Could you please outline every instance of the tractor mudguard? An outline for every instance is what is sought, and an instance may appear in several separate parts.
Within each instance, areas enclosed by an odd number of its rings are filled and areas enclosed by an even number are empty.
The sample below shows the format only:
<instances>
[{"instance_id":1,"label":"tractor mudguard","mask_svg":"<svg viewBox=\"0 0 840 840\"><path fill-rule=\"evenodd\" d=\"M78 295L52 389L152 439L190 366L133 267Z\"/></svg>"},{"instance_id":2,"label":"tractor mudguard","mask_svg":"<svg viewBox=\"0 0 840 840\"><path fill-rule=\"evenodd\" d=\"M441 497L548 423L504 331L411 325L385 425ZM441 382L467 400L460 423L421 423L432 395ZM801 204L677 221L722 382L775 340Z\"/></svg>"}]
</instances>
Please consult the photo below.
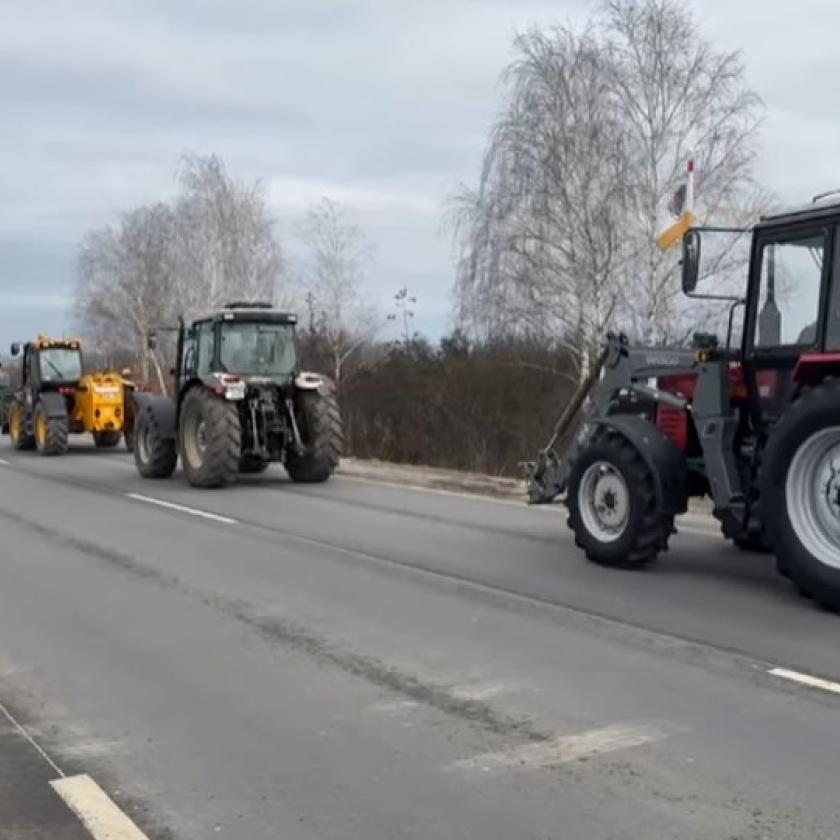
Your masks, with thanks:
<instances>
[{"instance_id":1,"label":"tractor mudguard","mask_svg":"<svg viewBox=\"0 0 840 840\"><path fill-rule=\"evenodd\" d=\"M65 399L61 394L50 392L41 393L38 399L43 406L47 417L67 417L67 408Z\"/></svg>"},{"instance_id":2,"label":"tractor mudguard","mask_svg":"<svg viewBox=\"0 0 840 840\"><path fill-rule=\"evenodd\" d=\"M127 396L133 403L133 416L137 417L140 413L148 408L153 412L161 438L174 440L177 434L176 411L176 406L174 401L168 397L152 394L134 392Z\"/></svg>"},{"instance_id":3,"label":"tractor mudguard","mask_svg":"<svg viewBox=\"0 0 840 840\"><path fill-rule=\"evenodd\" d=\"M296 389L305 391L313 390L324 396L334 393L335 389L331 380L320 374L308 372L300 372L295 378L294 382Z\"/></svg>"},{"instance_id":4,"label":"tractor mudguard","mask_svg":"<svg viewBox=\"0 0 840 840\"><path fill-rule=\"evenodd\" d=\"M667 514L680 514L686 512L688 499L687 486L687 466L684 456L669 437L645 418L635 415L613 415L591 419L588 423L592 428L605 427L618 433L636 448L653 474L659 510Z\"/></svg>"}]
</instances>

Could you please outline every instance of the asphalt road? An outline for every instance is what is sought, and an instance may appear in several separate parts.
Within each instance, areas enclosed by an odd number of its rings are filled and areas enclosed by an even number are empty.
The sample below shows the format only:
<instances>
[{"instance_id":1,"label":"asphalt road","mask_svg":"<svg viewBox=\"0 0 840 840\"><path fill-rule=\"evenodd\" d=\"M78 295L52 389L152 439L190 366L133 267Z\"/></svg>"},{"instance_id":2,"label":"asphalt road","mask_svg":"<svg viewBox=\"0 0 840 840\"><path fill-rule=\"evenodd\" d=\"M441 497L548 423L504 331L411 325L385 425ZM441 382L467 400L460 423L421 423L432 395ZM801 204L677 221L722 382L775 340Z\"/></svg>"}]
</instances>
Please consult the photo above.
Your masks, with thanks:
<instances>
[{"instance_id":1,"label":"asphalt road","mask_svg":"<svg viewBox=\"0 0 840 840\"><path fill-rule=\"evenodd\" d=\"M91 775L150 838L320 839L434 838L491 840L637 838L837 838L840 834L839 694L800 686L769 672L778 667L840 680L840 619L816 609L773 573L771 558L737 552L697 522L680 534L656 568L630 574L586 565L566 533L562 511L338 478L323 486L294 486L280 467L222 491L194 491L178 473L170 482L143 481L124 452L98 453L78 439L70 455L53 459L11 451L4 438L0 452L0 702L64 773ZM0 837L58 838L56 830L17 817L17 834L3 834L4 806L22 795L0 777ZM0 765L36 760L15 732L0 730ZM44 766L25 785L34 798L51 773Z\"/></svg>"}]
</instances>

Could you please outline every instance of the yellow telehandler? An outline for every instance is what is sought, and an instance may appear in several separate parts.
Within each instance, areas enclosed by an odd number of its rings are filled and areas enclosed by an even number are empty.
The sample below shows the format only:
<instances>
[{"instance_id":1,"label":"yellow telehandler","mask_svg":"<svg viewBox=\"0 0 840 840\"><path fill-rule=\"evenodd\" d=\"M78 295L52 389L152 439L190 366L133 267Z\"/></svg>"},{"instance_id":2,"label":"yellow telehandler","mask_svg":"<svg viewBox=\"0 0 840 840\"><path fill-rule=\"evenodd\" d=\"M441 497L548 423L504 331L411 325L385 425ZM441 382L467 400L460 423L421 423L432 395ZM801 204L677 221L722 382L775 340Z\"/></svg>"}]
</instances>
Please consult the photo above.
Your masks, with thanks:
<instances>
[{"instance_id":1,"label":"yellow telehandler","mask_svg":"<svg viewBox=\"0 0 840 840\"><path fill-rule=\"evenodd\" d=\"M70 434L91 433L97 448L110 448L116 446L124 435L130 450L133 414L131 401L126 396L137 388L121 374L106 372L84 374L80 341L76 339L53 339L41 334L32 342L12 344L11 355L21 360L12 375L12 387L6 399L6 416L2 426L7 427L13 446L20 450L35 449L43 455L57 455L67 452Z\"/></svg>"}]
</instances>

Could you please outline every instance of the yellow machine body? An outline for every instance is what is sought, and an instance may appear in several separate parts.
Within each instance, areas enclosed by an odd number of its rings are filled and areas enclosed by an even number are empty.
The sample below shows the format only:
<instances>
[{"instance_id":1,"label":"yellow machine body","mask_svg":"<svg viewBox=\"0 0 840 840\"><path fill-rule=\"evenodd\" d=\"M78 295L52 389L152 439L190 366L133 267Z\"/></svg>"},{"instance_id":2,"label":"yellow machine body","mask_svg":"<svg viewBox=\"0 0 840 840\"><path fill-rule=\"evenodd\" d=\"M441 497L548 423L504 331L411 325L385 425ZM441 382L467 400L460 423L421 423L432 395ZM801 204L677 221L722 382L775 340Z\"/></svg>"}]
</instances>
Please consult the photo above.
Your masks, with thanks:
<instances>
[{"instance_id":1,"label":"yellow machine body","mask_svg":"<svg viewBox=\"0 0 840 840\"><path fill-rule=\"evenodd\" d=\"M73 426L88 432L123 431L125 422L125 396L127 383L120 375L112 373L97 373L83 376L77 387L71 414L71 422Z\"/></svg>"}]
</instances>

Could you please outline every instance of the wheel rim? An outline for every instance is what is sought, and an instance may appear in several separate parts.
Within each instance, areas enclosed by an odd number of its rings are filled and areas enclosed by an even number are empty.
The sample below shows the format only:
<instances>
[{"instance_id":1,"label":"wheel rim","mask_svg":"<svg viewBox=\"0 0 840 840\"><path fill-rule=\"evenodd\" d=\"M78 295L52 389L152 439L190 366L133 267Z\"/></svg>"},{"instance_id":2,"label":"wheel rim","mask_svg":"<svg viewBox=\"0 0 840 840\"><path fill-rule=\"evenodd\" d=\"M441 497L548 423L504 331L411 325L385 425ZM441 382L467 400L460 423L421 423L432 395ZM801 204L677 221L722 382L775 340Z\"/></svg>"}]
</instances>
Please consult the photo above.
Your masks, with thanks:
<instances>
[{"instance_id":1,"label":"wheel rim","mask_svg":"<svg viewBox=\"0 0 840 840\"><path fill-rule=\"evenodd\" d=\"M152 431L150 422L146 421L142 426L140 430L140 434L136 435L135 445L138 459L143 463L149 463L149 454L151 450L151 439Z\"/></svg>"},{"instance_id":2,"label":"wheel rim","mask_svg":"<svg viewBox=\"0 0 840 840\"><path fill-rule=\"evenodd\" d=\"M599 461L589 466L582 477L578 492L578 505L583 523L589 533L601 542L613 542L619 539L626 529L630 512L630 497L626 482L620 472L611 464L605 461Z\"/></svg>"},{"instance_id":3,"label":"wheel rim","mask_svg":"<svg viewBox=\"0 0 840 840\"><path fill-rule=\"evenodd\" d=\"M48 425L46 416L41 410L37 414L35 424L35 430L37 443L41 446L46 445L48 434Z\"/></svg>"},{"instance_id":4,"label":"wheel rim","mask_svg":"<svg viewBox=\"0 0 840 840\"><path fill-rule=\"evenodd\" d=\"M11 405L9 422L10 436L13 442L18 442L22 436L22 419L20 410L17 405Z\"/></svg>"},{"instance_id":5,"label":"wheel rim","mask_svg":"<svg viewBox=\"0 0 840 840\"><path fill-rule=\"evenodd\" d=\"M821 563L835 569L840 569L840 427L830 427L815 433L800 446L791 463L786 480L786 503L791 524L799 540L809 553Z\"/></svg>"},{"instance_id":6,"label":"wheel rim","mask_svg":"<svg viewBox=\"0 0 840 840\"><path fill-rule=\"evenodd\" d=\"M206 426L203 418L197 411L193 411L185 418L184 437L184 453L190 467L197 470L201 468L204 462L206 447Z\"/></svg>"}]
</instances>

